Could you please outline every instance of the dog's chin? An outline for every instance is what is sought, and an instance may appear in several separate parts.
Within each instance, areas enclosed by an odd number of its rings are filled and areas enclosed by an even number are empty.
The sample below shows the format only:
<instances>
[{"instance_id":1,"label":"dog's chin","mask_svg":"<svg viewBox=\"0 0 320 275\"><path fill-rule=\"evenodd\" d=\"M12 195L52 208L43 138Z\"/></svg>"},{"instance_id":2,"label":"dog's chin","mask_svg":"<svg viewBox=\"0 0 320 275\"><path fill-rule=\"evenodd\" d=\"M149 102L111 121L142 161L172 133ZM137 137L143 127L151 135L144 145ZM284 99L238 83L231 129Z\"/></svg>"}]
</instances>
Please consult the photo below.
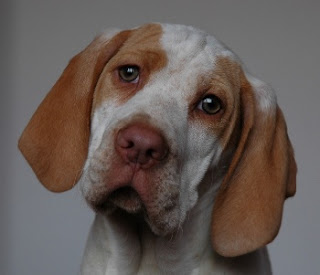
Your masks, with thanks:
<instances>
[{"instance_id":1,"label":"dog's chin","mask_svg":"<svg viewBox=\"0 0 320 275\"><path fill-rule=\"evenodd\" d=\"M137 192L133 188L129 187L124 187L114 191L106 197L101 199L97 201L89 201L89 203L95 212L109 215L113 213L117 210L131 214L140 214L143 210L143 204Z\"/></svg>"},{"instance_id":2,"label":"dog's chin","mask_svg":"<svg viewBox=\"0 0 320 275\"><path fill-rule=\"evenodd\" d=\"M161 236L165 236L170 235L177 231L178 226L179 222L177 220L177 211L173 211L165 214L157 213L150 213L145 206L142 201L139 195L133 188L129 187L123 187L114 191L108 196L103 200L94 203L90 203L94 211L101 214L109 216L110 215L117 215L120 213L122 214L118 216L130 218L134 217L146 226L148 226L152 232L156 235Z\"/></svg>"},{"instance_id":3,"label":"dog's chin","mask_svg":"<svg viewBox=\"0 0 320 275\"><path fill-rule=\"evenodd\" d=\"M177 215L174 214L176 213L172 213L172 214L165 217L161 216L147 216L146 215L145 220L148 225L150 229L155 235L163 237L171 236L175 234L176 234L179 229L180 222L178 220Z\"/></svg>"},{"instance_id":4,"label":"dog's chin","mask_svg":"<svg viewBox=\"0 0 320 275\"><path fill-rule=\"evenodd\" d=\"M138 194L133 188L129 187L125 187L118 189L111 193L108 199L110 203L114 205L115 208L118 208L130 214L137 214L142 212L143 208L143 204Z\"/></svg>"}]
</instances>

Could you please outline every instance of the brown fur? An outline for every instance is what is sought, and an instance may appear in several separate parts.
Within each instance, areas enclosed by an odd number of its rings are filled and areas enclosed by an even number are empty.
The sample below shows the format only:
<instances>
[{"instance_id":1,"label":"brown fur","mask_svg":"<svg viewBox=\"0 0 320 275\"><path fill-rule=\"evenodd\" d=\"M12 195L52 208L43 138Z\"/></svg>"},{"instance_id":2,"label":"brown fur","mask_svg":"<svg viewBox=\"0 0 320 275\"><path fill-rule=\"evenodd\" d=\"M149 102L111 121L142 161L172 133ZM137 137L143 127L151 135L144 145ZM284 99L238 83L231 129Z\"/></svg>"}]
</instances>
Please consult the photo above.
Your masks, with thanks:
<instances>
[{"instance_id":1,"label":"brown fur","mask_svg":"<svg viewBox=\"0 0 320 275\"><path fill-rule=\"evenodd\" d=\"M190 106L189 115L191 119L196 119L200 123L205 124L206 128L210 130L214 136L219 138L220 144L225 151L235 147L235 144L239 135L237 134L238 126L237 124L239 116L239 104L240 74L241 69L238 64L226 57L218 57L215 63L215 69L210 76L203 76L199 78L199 89L196 94L190 97ZM212 94L216 96L221 100L222 108L216 115L208 115L200 110L195 110L200 101L208 94Z\"/></svg>"},{"instance_id":2,"label":"brown fur","mask_svg":"<svg viewBox=\"0 0 320 275\"><path fill-rule=\"evenodd\" d=\"M153 71L158 70L166 64L166 57L164 52L160 50L159 41L162 31L160 25L150 24L133 31L122 31L109 41L104 41L103 35L97 38L82 52L73 58L55 85L38 108L23 133L19 141L19 148L27 160L42 184L51 191L58 192L66 191L74 186L80 177L83 166L87 156L90 131L90 111L101 104L110 96L114 98L118 96L123 100L134 93L132 85L116 80L115 71L120 65L133 64L140 64L144 69L141 73L140 89L145 84ZM135 52L136 59L132 61L131 54ZM109 72L113 72L111 78ZM147 43L140 43L147 40ZM118 51L122 54L117 55Z\"/></svg>"},{"instance_id":3,"label":"brown fur","mask_svg":"<svg viewBox=\"0 0 320 275\"><path fill-rule=\"evenodd\" d=\"M148 24L136 30L132 31L130 37L121 48L119 51L106 66L103 71L100 79L98 83L93 104L95 109L110 99L116 100L118 104L123 104L144 87L154 72L158 71L167 64L167 57L165 52L161 49L160 40L162 33L162 29L160 25L154 24ZM140 79L138 83L124 83L119 78L117 69L125 65L138 65L140 68Z\"/></svg>"},{"instance_id":4,"label":"brown fur","mask_svg":"<svg viewBox=\"0 0 320 275\"><path fill-rule=\"evenodd\" d=\"M281 223L283 205L285 198L294 194L295 188L296 165L294 159L292 147L287 135L286 125L281 111L278 107L267 113L258 110L253 88L242 73L240 94L241 124L241 133L237 148L216 199L213 212L212 225L212 237L213 245L218 253L224 256L236 256L244 254L259 248L272 241L277 234Z\"/></svg>"},{"instance_id":5,"label":"brown fur","mask_svg":"<svg viewBox=\"0 0 320 275\"><path fill-rule=\"evenodd\" d=\"M109 59L114 55L129 36L130 32L122 32L109 41L105 41L102 35L97 38L82 52L73 58L59 79L38 108L25 129L19 141L19 147L40 181L45 187L54 192L61 192L72 188L80 177L82 168L87 155L90 130L90 116L93 93L95 87L102 70Z\"/></svg>"},{"instance_id":6,"label":"brown fur","mask_svg":"<svg viewBox=\"0 0 320 275\"><path fill-rule=\"evenodd\" d=\"M295 189L296 166L292 147L287 135L286 125L280 108L276 106L265 112L258 109L254 89L246 78L239 64L227 57L219 57L216 62L214 71L211 77L211 81L207 87L201 87L191 106L197 104L205 94L213 94L220 98L223 104L223 110L215 115L209 116L200 111L190 110L191 117L197 116L215 136L218 136L225 155L234 152L232 159L215 202L212 221L212 236L213 246L219 254L226 256L236 256L250 252L271 242L278 232L281 222L283 203L286 198L294 195ZM200 83L209 82L201 80Z\"/></svg>"}]
</instances>

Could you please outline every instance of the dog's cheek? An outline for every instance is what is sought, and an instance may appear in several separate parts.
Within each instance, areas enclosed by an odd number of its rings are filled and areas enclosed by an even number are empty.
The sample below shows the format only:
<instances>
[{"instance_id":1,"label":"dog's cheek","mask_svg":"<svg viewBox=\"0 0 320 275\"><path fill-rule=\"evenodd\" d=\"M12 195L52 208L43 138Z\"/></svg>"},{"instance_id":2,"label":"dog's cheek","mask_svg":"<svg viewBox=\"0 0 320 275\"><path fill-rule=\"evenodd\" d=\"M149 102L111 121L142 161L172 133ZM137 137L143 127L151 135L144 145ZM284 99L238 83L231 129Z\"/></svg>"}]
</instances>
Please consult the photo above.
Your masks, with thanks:
<instances>
[{"instance_id":1,"label":"dog's cheek","mask_svg":"<svg viewBox=\"0 0 320 275\"><path fill-rule=\"evenodd\" d=\"M88 159L92 158L96 151L100 149L102 143L105 143L106 136L112 127L113 121L117 120L114 117L117 112L117 108L114 102L106 102L105 104L96 109L92 111L91 118L90 134L90 138L88 154Z\"/></svg>"},{"instance_id":2,"label":"dog's cheek","mask_svg":"<svg viewBox=\"0 0 320 275\"><path fill-rule=\"evenodd\" d=\"M174 231L175 231L181 222L181 210L180 185L179 187L180 180L177 173L177 164L172 162L165 168L150 176L154 179L150 183L148 194L145 194L148 199L144 199L145 218L153 232L158 235L165 235Z\"/></svg>"},{"instance_id":3,"label":"dog's cheek","mask_svg":"<svg viewBox=\"0 0 320 275\"><path fill-rule=\"evenodd\" d=\"M150 227L153 232L158 235L164 236L174 232L178 230L179 226L182 222L181 217L182 215L180 207L179 202L180 201L178 192L173 192L169 194L165 192L158 200L151 204L146 207L146 220Z\"/></svg>"},{"instance_id":4,"label":"dog's cheek","mask_svg":"<svg viewBox=\"0 0 320 275\"><path fill-rule=\"evenodd\" d=\"M112 122L114 119L114 115L112 115L116 113L116 106L114 102L110 101L111 102L106 102L102 105L92 110L91 116L90 135L88 153L86 161L82 172L82 176L79 181L82 192L85 196L89 196L95 182L99 182L102 177L103 173L108 166L110 161L110 150L113 145L106 142L109 140L113 141L113 139L107 136L111 136L110 130Z\"/></svg>"},{"instance_id":5,"label":"dog's cheek","mask_svg":"<svg viewBox=\"0 0 320 275\"><path fill-rule=\"evenodd\" d=\"M94 151L92 151L91 156L87 159L80 182L80 187L83 195L86 200L91 207L96 203L104 199L105 195L108 191L108 183L107 181L109 172L109 168L113 160L112 158L113 154L107 154L107 152L111 150L112 145L103 143Z\"/></svg>"},{"instance_id":6,"label":"dog's cheek","mask_svg":"<svg viewBox=\"0 0 320 275\"><path fill-rule=\"evenodd\" d=\"M199 190L199 185L203 180L208 171L217 165L221 156L222 148L215 133L212 133L211 129L207 129L200 121L191 121L188 133L188 138L186 144L184 161L181 173L181 189L183 201L181 202L187 213L190 209L195 205L199 199L198 188Z\"/></svg>"},{"instance_id":7,"label":"dog's cheek","mask_svg":"<svg viewBox=\"0 0 320 275\"><path fill-rule=\"evenodd\" d=\"M172 234L178 231L179 230L179 226L181 223L181 218L180 212L178 208L175 208L174 210L169 213L161 213L161 211L158 213L154 215L150 215L146 217L146 220L150 228L153 232L155 234L161 236L166 236L170 234Z\"/></svg>"}]
</instances>

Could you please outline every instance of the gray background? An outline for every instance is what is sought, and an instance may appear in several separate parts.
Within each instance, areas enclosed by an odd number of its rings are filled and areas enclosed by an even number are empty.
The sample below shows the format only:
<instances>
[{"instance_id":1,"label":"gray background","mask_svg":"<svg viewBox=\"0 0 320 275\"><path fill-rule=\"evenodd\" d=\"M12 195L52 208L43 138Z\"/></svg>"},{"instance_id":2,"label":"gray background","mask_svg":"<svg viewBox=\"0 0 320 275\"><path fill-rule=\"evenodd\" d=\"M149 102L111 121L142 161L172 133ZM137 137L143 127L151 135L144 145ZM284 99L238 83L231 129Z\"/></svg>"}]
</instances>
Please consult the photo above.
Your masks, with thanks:
<instances>
[{"instance_id":1,"label":"gray background","mask_svg":"<svg viewBox=\"0 0 320 275\"><path fill-rule=\"evenodd\" d=\"M95 35L107 27L129 28L151 21L181 23L196 26L216 35L237 53L252 72L271 84L277 90L279 103L285 113L290 135L295 148L299 170L297 195L286 203L282 228L276 240L269 246L274 274L320 274L319 239L320 228L319 213L320 208L319 161L320 150L319 99L320 58L319 51L320 1L241 1L237 0L205 1L84 1L2 0L0 5L1 35L1 148L0 234L1 239L0 274L47 274L77 274L86 238L93 215L84 202L78 188L62 194L52 194L41 186L16 148L17 139L35 109L61 73L70 58L88 44Z\"/></svg>"}]
</instances>

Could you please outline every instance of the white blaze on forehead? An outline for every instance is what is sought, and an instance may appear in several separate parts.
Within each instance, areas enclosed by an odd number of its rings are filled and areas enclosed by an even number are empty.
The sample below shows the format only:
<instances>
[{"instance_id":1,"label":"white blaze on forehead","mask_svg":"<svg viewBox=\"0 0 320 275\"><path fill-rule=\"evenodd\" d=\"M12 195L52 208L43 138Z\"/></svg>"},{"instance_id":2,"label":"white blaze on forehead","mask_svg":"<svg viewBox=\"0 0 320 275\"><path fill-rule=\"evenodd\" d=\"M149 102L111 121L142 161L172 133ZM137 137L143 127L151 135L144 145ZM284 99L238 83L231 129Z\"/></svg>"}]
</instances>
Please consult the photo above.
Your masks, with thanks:
<instances>
[{"instance_id":1,"label":"white blaze on forehead","mask_svg":"<svg viewBox=\"0 0 320 275\"><path fill-rule=\"evenodd\" d=\"M228 56L232 59L236 58L230 50L229 50L215 38L200 30L195 28L182 25L176 25L162 24L163 34L161 40L161 44L165 51L168 57L168 63L167 68L170 73L181 73L185 75L189 74L195 78L198 75L203 75L206 73L213 73L215 61L218 56Z\"/></svg>"},{"instance_id":2,"label":"white blaze on forehead","mask_svg":"<svg viewBox=\"0 0 320 275\"><path fill-rule=\"evenodd\" d=\"M168 64L167 69L168 75L175 74L179 74L183 79L179 78L180 81L184 79L193 91L194 85L199 85L195 81L191 85L190 79L196 80L196 76L199 75L205 76L206 75L211 76L214 71L217 58L227 57L242 66L242 63L236 55L223 44L212 36L196 28L182 25L178 25L162 24L163 34L161 41L161 44L168 56ZM276 97L275 93L271 87L248 73L245 74L248 80L253 87L258 105L261 111L268 111L276 106Z\"/></svg>"},{"instance_id":3,"label":"white blaze on forehead","mask_svg":"<svg viewBox=\"0 0 320 275\"><path fill-rule=\"evenodd\" d=\"M182 187L181 188L181 208L186 211L192 207L197 201L197 186L204 176L209 167L216 164L221 154L222 148L218 139L213 132L207 129L200 123L189 121L189 113L190 99L195 99L199 90L201 87L199 82L206 79L210 81L216 65L216 61L218 57L225 56L235 59L235 56L217 40L213 37L208 35L204 32L194 28L180 25L167 25L162 25L163 33L161 40L161 45L167 55L168 63L163 69L155 74L150 80L150 85L146 85L145 89L139 92L136 98L140 103L150 97L159 99L159 104L165 106L165 104L175 105L174 109L160 110L157 116L161 119L169 119L169 126L166 132L168 135L174 129L182 135L175 135L176 144L180 146L180 152L184 155L179 157L183 159L183 164L180 171Z\"/></svg>"}]
</instances>

